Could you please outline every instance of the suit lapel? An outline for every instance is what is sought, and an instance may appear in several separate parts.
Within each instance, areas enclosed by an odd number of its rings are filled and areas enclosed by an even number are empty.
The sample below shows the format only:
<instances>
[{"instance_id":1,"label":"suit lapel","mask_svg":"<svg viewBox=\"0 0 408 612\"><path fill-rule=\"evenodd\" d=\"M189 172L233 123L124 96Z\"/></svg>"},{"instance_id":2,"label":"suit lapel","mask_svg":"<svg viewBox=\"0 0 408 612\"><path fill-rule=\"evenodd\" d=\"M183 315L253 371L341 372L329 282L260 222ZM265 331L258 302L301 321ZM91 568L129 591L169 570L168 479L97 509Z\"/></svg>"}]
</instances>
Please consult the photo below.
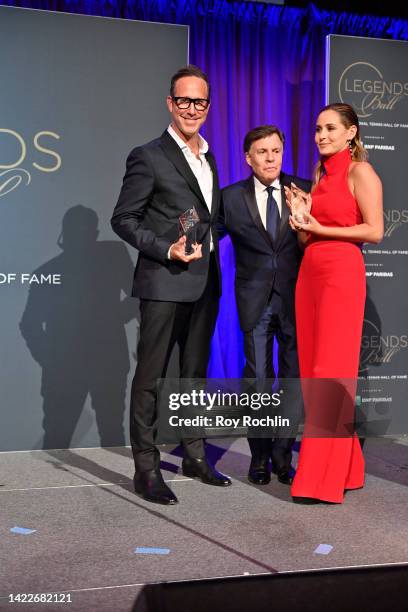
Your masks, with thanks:
<instances>
[{"instance_id":1,"label":"suit lapel","mask_svg":"<svg viewBox=\"0 0 408 612\"><path fill-rule=\"evenodd\" d=\"M274 247L271 237L265 228L263 224L260 216L255 194L255 188L253 176L251 176L247 181L246 185L244 189L244 199L250 214L256 226L270 247Z\"/></svg>"},{"instance_id":2,"label":"suit lapel","mask_svg":"<svg viewBox=\"0 0 408 612\"><path fill-rule=\"evenodd\" d=\"M215 160L211 152L207 152L205 156L209 164L212 171L213 179L212 203L211 208L211 220L213 221L218 215L219 204L220 198L220 194L218 174L216 165Z\"/></svg>"},{"instance_id":3,"label":"suit lapel","mask_svg":"<svg viewBox=\"0 0 408 612\"><path fill-rule=\"evenodd\" d=\"M208 215L209 211L197 180L182 152L180 148L173 138L168 134L167 130L161 135L161 145L166 155L186 181L190 188L199 199L202 206Z\"/></svg>"}]
</instances>

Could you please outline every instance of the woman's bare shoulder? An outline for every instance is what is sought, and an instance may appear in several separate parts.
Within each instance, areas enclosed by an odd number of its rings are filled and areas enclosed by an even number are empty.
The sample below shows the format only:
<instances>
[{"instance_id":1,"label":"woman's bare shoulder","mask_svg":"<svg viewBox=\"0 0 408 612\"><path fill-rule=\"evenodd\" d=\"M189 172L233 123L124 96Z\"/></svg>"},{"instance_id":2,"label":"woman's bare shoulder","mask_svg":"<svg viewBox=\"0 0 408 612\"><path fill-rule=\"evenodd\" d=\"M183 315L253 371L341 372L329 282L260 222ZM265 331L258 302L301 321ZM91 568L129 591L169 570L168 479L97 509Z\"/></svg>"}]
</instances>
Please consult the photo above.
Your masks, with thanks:
<instances>
[{"instance_id":1,"label":"woman's bare shoulder","mask_svg":"<svg viewBox=\"0 0 408 612\"><path fill-rule=\"evenodd\" d=\"M350 165L349 172L349 176L357 178L361 178L370 177L377 175L372 165L367 161L352 161Z\"/></svg>"}]
</instances>

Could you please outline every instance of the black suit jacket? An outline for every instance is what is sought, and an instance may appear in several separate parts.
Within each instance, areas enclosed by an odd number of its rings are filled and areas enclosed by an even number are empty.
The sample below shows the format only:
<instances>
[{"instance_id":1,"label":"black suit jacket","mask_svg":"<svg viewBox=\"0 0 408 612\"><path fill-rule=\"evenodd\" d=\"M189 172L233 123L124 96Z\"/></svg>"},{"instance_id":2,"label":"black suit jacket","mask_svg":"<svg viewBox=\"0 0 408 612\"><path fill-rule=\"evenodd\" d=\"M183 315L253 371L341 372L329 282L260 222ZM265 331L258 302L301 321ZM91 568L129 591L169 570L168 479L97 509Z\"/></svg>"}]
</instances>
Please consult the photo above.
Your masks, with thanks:
<instances>
[{"instance_id":1,"label":"black suit jacket","mask_svg":"<svg viewBox=\"0 0 408 612\"><path fill-rule=\"evenodd\" d=\"M294 322L294 291L301 255L296 233L289 226L289 211L285 201L283 186L293 182L306 191L310 191L312 182L282 173L280 177L282 188L282 211L279 234L275 244L262 224L256 200L254 180L253 176L225 188L222 192L222 211L220 217L220 234L229 233L233 244L236 264L235 291L239 317L241 327L244 332L252 330L257 324L270 296L272 289L276 289L281 295L289 316Z\"/></svg>"},{"instance_id":2,"label":"black suit jacket","mask_svg":"<svg viewBox=\"0 0 408 612\"><path fill-rule=\"evenodd\" d=\"M122 188L111 220L112 228L120 237L138 250L139 254L134 276L132 295L138 298L165 301L196 301L204 291L208 275L210 251L210 228L214 227L213 237L218 273L219 292L220 282L218 247L218 237L215 229L219 212L220 192L215 159L209 151L206 156L213 173L213 194L211 214L206 204L198 183L179 146L166 130L161 137L134 149L129 154ZM167 256L170 245L179 239L179 216L194 205L200 218L197 234L197 241L202 244L203 257L188 264L169 260Z\"/></svg>"}]
</instances>

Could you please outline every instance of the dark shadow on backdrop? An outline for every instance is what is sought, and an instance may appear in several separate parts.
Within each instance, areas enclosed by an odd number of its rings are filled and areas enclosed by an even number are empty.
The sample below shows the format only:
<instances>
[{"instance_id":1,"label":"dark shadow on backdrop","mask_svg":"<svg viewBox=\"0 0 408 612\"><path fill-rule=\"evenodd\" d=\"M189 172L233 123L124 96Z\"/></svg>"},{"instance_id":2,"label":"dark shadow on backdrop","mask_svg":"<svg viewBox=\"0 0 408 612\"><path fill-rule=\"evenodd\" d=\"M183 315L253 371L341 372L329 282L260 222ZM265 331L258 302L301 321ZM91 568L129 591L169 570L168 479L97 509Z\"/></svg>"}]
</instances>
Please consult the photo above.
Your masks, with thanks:
<instances>
[{"instance_id":1,"label":"dark shadow on backdrop","mask_svg":"<svg viewBox=\"0 0 408 612\"><path fill-rule=\"evenodd\" d=\"M128 297L122 298L122 292L128 295L134 268L125 244L113 241L98 241L98 216L94 210L80 205L71 208L65 213L58 243L63 252L34 271L37 276L61 274L61 285L31 285L27 303L20 325L20 329L32 356L42 369L41 393L43 398L44 449L68 448L88 395L90 394L99 433L101 446L121 446L125 444L123 424L127 378L130 366L125 324L136 317L138 310L137 301Z\"/></svg>"},{"instance_id":2,"label":"dark shadow on backdrop","mask_svg":"<svg viewBox=\"0 0 408 612\"><path fill-rule=\"evenodd\" d=\"M382 365L383 354L382 335L382 322L376 306L371 296L371 290L368 284L367 289L364 317L360 355L357 390L356 409L356 423L362 432L367 419L365 414L360 408L359 402L363 396L367 398L370 394L370 381L368 377L370 373L371 368ZM379 414L378 416L377 433L379 435L386 433L389 421ZM365 438L360 437L360 442L363 449ZM374 425L374 415L370 420L372 429Z\"/></svg>"},{"instance_id":3,"label":"dark shadow on backdrop","mask_svg":"<svg viewBox=\"0 0 408 612\"><path fill-rule=\"evenodd\" d=\"M377 367L382 364L383 354L383 346L381 341L382 331L382 322L376 306L371 296L371 291L369 286L367 286L367 292L362 335L363 339L360 354L359 375L364 377L368 376L371 367Z\"/></svg>"}]
</instances>

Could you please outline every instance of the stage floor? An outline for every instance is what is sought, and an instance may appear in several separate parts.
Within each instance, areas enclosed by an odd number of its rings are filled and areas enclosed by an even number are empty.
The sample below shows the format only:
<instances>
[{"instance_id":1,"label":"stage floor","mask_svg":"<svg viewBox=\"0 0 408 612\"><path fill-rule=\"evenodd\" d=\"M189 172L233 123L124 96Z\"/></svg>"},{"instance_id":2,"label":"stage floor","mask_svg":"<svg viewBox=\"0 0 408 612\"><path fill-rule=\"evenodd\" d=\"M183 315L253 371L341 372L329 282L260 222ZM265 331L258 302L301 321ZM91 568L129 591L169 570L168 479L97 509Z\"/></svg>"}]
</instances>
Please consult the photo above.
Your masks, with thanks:
<instances>
[{"instance_id":1,"label":"stage floor","mask_svg":"<svg viewBox=\"0 0 408 612\"><path fill-rule=\"evenodd\" d=\"M289 487L279 484L274 476L269 486L261 487L250 485L246 479L249 459L247 443L245 439L211 441L209 450L219 469L232 476L233 486L226 488L211 487L180 475L181 457L168 446L162 454L164 475L179 498L179 504L169 507L150 504L133 494L130 448L90 449L54 451L9 452L0 454L0 496L2 544L0 551L0 609L49 610L64 609L62 603L8 603L9 593L69 593L72 600L66 607L71 611L125 611L144 608L141 592L144 584L163 581L258 574L300 570L408 562L408 447L406 439L380 439L367 441L364 450L368 469L365 489L348 493L343 505L298 506L291 502ZM166 554L134 552L138 546L170 550ZM319 554L314 551L321 543L333 547L328 554ZM28 534L10 532L15 527L36 530Z\"/></svg>"}]
</instances>

